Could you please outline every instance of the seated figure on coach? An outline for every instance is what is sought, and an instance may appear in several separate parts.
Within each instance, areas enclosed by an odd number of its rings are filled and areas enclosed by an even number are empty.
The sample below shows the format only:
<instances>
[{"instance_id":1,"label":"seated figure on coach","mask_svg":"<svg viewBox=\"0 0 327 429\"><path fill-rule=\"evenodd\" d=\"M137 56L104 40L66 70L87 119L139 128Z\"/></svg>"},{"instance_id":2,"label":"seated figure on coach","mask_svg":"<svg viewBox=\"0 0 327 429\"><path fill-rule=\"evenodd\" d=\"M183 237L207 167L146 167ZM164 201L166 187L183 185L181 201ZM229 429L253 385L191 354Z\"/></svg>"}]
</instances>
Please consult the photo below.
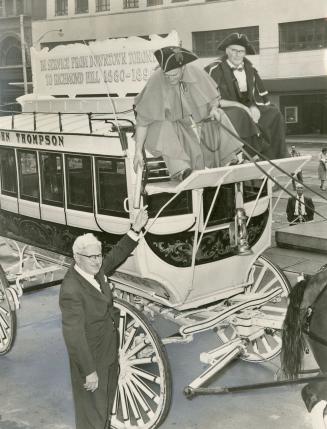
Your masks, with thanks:
<instances>
[{"instance_id":1,"label":"seated figure on coach","mask_svg":"<svg viewBox=\"0 0 327 429\"><path fill-rule=\"evenodd\" d=\"M242 150L242 143L235 137L227 132L226 128L231 130L232 134L236 133L232 123L222 109L218 109L219 95L214 82L203 69L191 63L197 59L196 55L189 51L178 46L169 46L155 51L154 54L160 66L153 73L144 88L135 99L136 125L136 147L134 161L134 168L136 172L139 167L143 167L143 146L154 156L162 156L173 179L184 180L194 170L223 166L230 163L237 163L237 154Z\"/></svg>"},{"instance_id":2,"label":"seated figure on coach","mask_svg":"<svg viewBox=\"0 0 327 429\"><path fill-rule=\"evenodd\" d=\"M241 138L259 152L271 159L283 158L287 156L285 139L284 120L278 108L270 103L266 89L256 69L245 56L251 54L255 54L255 50L244 34L232 33L224 39L218 47L219 51L226 51L224 55L204 68L216 83L221 96L220 105L229 117ZM250 151L251 156L256 152Z\"/></svg>"}]
</instances>

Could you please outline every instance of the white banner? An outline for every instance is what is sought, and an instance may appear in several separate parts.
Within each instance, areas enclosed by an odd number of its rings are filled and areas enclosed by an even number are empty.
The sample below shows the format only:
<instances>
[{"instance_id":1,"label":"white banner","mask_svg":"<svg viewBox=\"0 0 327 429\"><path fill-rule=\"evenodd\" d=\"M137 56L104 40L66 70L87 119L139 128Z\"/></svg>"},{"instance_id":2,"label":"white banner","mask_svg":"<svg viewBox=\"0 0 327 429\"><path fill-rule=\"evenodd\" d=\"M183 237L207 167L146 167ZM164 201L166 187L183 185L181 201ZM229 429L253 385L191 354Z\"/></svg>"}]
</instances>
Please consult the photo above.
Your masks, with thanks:
<instances>
[{"instance_id":1,"label":"white banner","mask_svg":"<svg viewBox=\"0 0 327 429\"><path fill-rule=\"evenodd\" d=\"M144 86L149 77L158 64L153 54L155 50L164 46L179 45L179 40L177 32L173 31L166 38L155 35L151 36L149 41L138 37L133 37L122 39L109 39L102 41L90 42L89 46L83 44L61 45L51 50L45 48L39 51L32 47L31 54L33 77L33 92L42 95L67 95L71 97L84 94L116 94L121 97L129 93L139 93Z\"/></svg>"}]
</instances>

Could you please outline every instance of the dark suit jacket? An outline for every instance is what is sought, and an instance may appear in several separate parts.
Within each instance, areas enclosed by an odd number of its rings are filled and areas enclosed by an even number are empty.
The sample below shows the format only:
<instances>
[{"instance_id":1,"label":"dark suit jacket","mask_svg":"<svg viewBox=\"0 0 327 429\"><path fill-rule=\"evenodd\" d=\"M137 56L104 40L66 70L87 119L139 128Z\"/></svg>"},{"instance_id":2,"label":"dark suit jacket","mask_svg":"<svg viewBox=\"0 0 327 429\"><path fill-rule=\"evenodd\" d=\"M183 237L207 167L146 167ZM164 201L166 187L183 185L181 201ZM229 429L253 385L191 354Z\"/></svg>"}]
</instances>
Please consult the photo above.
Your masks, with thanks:
<instances>
[{"instance_id":1,"label":"dark suit jacket","mask_svg":"<svg viewBox=\"0 0 327 429\"><path fill-rule=\"evenodd\" d=\"M216 82L222 98L223 99L235 101L240 101L241 96L236 77L226 61L226 57L222 57L224 58L218 59L204 68L214 80ZM270 105L269 101L268 94L260 77L257 71L252 64L247 58L244 58L244 68L246 75L249 103L250 104L255 104L259 106Z\"/></svg>"},{"instance_id":2,"label":"dark suit jacket","mask_svg":"<svg viewBox=\"0 0 327 429\"><path fill-rule=\"evenodd\" d=\"M113 299L110 287L106 280L104 275L110 275L128 256L135 247L137 243L126 234L108 254L104 259L101 269L96 277L101 286L103 293L100 292L75 270L73 264L67 273L63 281L60 292L59 302L62 313L62 320L63 334L70 360L72 382L74 397L77 429L101 429L105 427L105 422L108 416L108 397L111 401L116 389L116 385L108 386L110 364L116 364L118 356L118 333L119 313L113 306ZM99 376L99 387L94 393L84 390L85 377L95 371Z\"/></svg>"},{"instance_id":3,"label":"dark suit jacket","mask_svg":"<svg viewBox=\"0 0 327 429\"><path fill-rule=\"evenodd\" d=\"M305 207L306 214L307 215L303 216L305 221L309 221L313 220L314 214L314 204L311 198L309 197L304 196L304 199ZM294 215L296 199L295 197L290 197L288 200L286 211L287 215L287 218L290 223L296 221L297 217L298 216Z\"/></svg>"}]
</instances>

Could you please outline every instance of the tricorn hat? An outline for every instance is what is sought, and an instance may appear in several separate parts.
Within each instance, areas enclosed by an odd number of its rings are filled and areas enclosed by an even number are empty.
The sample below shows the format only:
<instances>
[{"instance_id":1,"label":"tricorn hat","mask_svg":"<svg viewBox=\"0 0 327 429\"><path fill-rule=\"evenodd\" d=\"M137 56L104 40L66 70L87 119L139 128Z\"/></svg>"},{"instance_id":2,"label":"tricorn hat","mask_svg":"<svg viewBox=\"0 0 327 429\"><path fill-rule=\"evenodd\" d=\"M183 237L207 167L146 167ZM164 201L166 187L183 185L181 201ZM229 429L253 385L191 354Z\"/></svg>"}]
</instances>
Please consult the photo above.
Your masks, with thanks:
<instances>
[{"instance_id":1,"label":"tricorn hat","mask_svg":"<svg viewBox=\"0 0 327 429\"><path fill-rule=\"evenodd\" d=\"M167 72L174 69L181 67L186 64L196 60L198 57L192 52L184 48L177 46L168 46L157 50L153 53L159 63L160 66L164 72Z\"/></svg>"},{"instance_id":2,"label":"tricorn hat","mask_svg":"<svg viewBox=\"0 0 327 429\"><path fill-rule=\"evenodd\" d=\"M251 55L255 55L256 53L254 48L250 43L246 35L245 34L237 33L232 33L226 37L220 44L218 47L218 50L224 50L231 45L239 45L244 47L246 51L246 54Z\"/></svg>"}]
</instances>

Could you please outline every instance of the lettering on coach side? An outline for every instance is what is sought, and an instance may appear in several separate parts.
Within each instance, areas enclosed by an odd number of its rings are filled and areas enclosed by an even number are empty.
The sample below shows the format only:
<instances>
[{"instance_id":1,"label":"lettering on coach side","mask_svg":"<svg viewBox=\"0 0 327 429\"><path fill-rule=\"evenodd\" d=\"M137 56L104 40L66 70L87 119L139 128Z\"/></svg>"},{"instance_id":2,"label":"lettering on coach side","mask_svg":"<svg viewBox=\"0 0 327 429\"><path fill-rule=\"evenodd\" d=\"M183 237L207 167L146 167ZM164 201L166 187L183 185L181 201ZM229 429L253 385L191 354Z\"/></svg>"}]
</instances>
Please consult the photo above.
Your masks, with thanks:
<instances>
[{"instance_id":1,"label":"lettering on coach side","mask_svg":"<svg viewBox=\"0 0 327 429\"><path fill-rule=\"evenodd\" d=\"M15 135L18 143L30 145L38 145L40 146L45 145L50 146L63 147L64 145L64 136L60 135L39 134L29 133L17 133L16 131ZM6 140L1 140L4 141Z\"/></svg>"}]
</instances>

